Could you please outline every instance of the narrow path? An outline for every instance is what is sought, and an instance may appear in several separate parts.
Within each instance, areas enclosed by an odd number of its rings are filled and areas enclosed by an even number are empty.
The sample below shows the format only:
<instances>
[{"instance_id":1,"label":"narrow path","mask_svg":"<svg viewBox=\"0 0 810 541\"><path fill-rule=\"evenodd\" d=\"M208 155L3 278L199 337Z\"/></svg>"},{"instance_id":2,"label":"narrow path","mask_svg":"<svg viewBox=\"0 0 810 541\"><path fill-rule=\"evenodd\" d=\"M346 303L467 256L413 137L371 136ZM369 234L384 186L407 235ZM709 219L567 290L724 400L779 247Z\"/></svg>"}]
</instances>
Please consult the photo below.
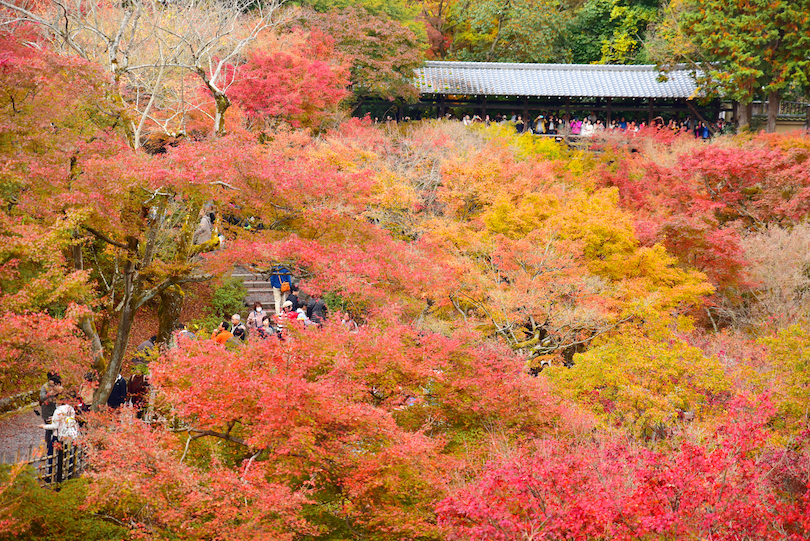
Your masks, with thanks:
<instances>
[{"instance_id":1,"label":"narrow path","mask_svg":"<svg viewBox=\"0 0 810 541\"><path fill-rule=\"evenodd\" d=\"M0 416L0 463L14 463L17 450L21 453L28 453L30 446L34 449L45 446L44 437L44 430L38 427L44 421L33 412L33 405Z\"/></svg>"}]
</instances>

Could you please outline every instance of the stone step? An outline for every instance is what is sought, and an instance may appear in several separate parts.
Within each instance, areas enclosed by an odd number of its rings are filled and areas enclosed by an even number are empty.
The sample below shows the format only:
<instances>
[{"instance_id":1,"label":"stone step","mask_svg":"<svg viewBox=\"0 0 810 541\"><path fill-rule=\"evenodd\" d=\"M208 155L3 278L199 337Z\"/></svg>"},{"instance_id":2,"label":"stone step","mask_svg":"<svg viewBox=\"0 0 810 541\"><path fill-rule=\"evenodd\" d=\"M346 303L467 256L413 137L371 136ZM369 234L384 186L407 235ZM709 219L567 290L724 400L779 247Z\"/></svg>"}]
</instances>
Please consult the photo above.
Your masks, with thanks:
<instances>
[{"instance_id":1,"label":"stone step","mask_svg":"<svg viewBox=\"0 0 810 541\"><path fill-rule=\"evenodd\" d=\"M269 312L274 312L275 310L274 302L272 296L256 296L248 295L245 299L244 303L246 307L251 308L255 302L260 302L265 310Z\"/></svg>"},{"instance_id":2,"label":"stone step","mask_svg":"<svg viewBox=\"0 0 810 541\"><path fill-rule=\"evenodd\" d=\"M270 276L258 272L254 272L243 266L237 264L231 274L232 277L241 279L248 293L244 300L245 306L251 307L254 302L261 302L264 308L271 312L275 310L275 303L272 285L270 283Z\"/></svg>"}]
</instances>

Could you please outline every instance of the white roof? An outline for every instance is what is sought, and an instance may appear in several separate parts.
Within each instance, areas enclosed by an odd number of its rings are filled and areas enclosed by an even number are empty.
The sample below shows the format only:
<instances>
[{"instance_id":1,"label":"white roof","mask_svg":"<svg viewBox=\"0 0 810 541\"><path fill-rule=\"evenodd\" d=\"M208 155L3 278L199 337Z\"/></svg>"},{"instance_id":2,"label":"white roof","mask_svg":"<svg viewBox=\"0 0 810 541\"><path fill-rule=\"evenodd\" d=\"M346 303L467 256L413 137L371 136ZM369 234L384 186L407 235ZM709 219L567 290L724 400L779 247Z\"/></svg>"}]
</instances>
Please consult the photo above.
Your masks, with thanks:
<instances>
[{"instance_id":1,"label":"white roof","mask_svg":"<svg viewBox=\"0 0 810 541\"><path fill-rule=\"evenodd\" d=\"M696 93L696 83L688 70L677 70L666 73L667 81L658 81L662 74L652 65L541 64L428 61L423 67L416 69L414 84L422 94L447 95L523 96L530 97L601 97L624 98L693 98Z\"/></svg>"}]
</instances>

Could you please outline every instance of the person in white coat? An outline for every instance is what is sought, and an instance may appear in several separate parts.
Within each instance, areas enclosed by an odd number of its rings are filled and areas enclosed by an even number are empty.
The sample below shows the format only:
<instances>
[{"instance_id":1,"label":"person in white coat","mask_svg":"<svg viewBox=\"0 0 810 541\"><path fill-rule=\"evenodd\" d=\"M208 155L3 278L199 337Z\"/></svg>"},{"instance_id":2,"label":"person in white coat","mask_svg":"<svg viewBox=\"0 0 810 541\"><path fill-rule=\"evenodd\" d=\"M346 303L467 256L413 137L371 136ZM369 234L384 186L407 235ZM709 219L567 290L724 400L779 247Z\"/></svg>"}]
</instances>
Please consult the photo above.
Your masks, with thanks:
<instances>
[{"instance_id":1,"label":"person in white coat","mask_svg":"<svg viewBox=\"0 0 810 541\"><path fill-rule=\"evenodd\" d=\"M54 450L57 456L56 465L56 475L55 482L60 483L64 477L64 461L66 456L70 456L70 465L74 463L73 445L79 436L79 428L74 408L71 405L65 404L57 407L51 419L50 423L41 425L42 428L53 431L54 440L60 443Z\"/></svg>"}]
</instances>

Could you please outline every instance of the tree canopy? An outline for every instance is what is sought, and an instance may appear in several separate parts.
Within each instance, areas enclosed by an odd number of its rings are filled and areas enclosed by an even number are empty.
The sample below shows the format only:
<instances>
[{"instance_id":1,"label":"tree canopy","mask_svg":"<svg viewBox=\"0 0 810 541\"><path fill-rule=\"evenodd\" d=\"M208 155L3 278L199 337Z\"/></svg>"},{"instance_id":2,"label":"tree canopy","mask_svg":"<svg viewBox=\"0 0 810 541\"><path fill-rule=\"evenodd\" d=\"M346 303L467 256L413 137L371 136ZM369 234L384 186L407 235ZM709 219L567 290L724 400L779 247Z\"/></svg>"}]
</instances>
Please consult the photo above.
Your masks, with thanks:
<instances>
[{"instance_id":1,"label":"tree canopy","mask_svg":"<svg viewBox=\"0 0 810 541\"><path fill-rule=\"evenodd\" d=\"M187 114L185 132L168 130L176 103L112 69L107 59L70 51L51 27L14 7L0 36L0 384L3 397L36 390L49 372L60 372L69 391L94 390L94 411L84 412L80 444L90 466L56 491L39 488L21 466L0 468L0 539L341 539L712 538L803 539L810 535L810 486L808 424L808 213L810 142L801 135L746 134L705 141L666 129L600 133L587 151L516 131L512 125L439 121L377 123L347 115L356 86L385 98L408 99L403 75L417 54L407 48L414 35L384 16L353 9L289 17L290 25L250 34L264 23L260 13L229 13L240 45L231 62L212 54L203 73L172 74ZM237 267L267 273L282 266L291 273L302 299L320 299L329 309L320 326L286 322L279 338L250 333L246 342L214 343L211 322L233 314L192 311L195 302L230 310L233 304L209 301ZM130 406L108 412L105 403L118 375L131 376L138 339L155 334L159 338L145 365L152 391L140 418ZM222 62L228 124L219 124L211 71ZM137 140L130 121L147 99L151 111ZM125 14L124 5L102 3L87 9ZM195 337L173 331L196 318ZM202 223L210 225L210 240L195 234ZM385 59L389 44L403 55Z\"/></svg>"}]
</instances>

